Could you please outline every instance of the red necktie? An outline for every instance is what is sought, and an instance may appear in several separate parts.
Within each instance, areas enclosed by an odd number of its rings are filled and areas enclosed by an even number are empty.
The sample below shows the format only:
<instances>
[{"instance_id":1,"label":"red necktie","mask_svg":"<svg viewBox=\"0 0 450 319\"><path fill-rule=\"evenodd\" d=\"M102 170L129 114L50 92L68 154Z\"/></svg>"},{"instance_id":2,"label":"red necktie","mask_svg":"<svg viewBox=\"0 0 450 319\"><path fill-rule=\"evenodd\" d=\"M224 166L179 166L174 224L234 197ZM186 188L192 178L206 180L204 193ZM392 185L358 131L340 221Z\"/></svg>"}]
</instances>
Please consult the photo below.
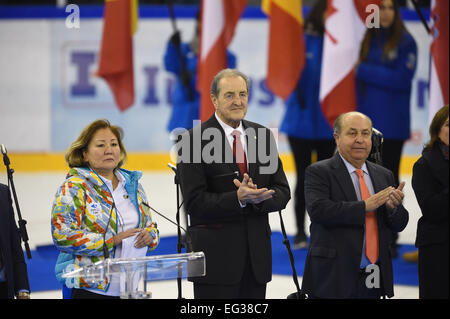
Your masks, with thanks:
<instances>
[{"instance_id":1,"label":"red necktie","mask_svg":"<svg viewBox=\"0 0 450 319\"><path fill-rule=\"evenodd\" d=\"M366 255L372 264L374 264L378 258L379 252L379 241L378 228L376 216L375 211L367 212L366 211L365 218L366 232L365 230L366 238ZM364 172L360 169L356 169L356 173L358 176L361 195L361 199L364 200L371 196L367 186L364 179Z\"/></svg>"},{"instance_id":2,"label":"red necktie","mask_svg":"<svg viewBox=\"0 0 450 319\"><path fill-rule=\"evenodd\" d=\"M247 173L247 161L245 152L242 145L240 137L241 133L239 131L235 130L232 133L234 139L233 144L233 152L236 159L236 161L239 167L240 172L242 176L246 173Z\"/></svg>"}]
</instances>

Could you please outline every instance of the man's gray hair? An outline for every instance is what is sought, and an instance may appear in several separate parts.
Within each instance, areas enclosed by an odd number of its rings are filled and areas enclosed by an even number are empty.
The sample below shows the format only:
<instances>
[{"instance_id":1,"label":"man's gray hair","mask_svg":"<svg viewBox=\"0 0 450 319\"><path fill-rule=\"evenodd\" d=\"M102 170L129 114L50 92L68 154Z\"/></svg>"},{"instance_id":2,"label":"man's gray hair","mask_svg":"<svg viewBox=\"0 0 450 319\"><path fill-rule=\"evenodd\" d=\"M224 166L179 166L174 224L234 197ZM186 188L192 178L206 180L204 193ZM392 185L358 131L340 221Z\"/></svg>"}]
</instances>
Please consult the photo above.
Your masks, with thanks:
<instances>
[{"instance_id":1,"label":"man's gray hair","mask_svg":"<svg viewBox=\"0 0 450 319\"><path fill-rule=\"evenodd\" d=\"M219 95L219 88L218 84L221 79L225 77L240 77L244 79L246 83L247 89L247 93L249 92L250 84L250 80L248 76L236 69L231 69L227 68L229 69L224 69L217 73L212 82L211 87L211 95L215 96L217 98Z\"/></svg>"},{"instance_id":2,"label":"man's gray hair","mask_svg":"<svg viewBox=\"0 0 450 319\"><path fill-rule=\"evenodd\" d=\"M336 119L334 123L334 134L340 135L342 130L342 122L344 118L350 115L355 115L357 114L362 116L363 117L368 119L372 129L373 127L373 125L371 119L366 115L362 113L354 111L351 112L343 113L339 115Z\"/></svg>"}]
</instances>

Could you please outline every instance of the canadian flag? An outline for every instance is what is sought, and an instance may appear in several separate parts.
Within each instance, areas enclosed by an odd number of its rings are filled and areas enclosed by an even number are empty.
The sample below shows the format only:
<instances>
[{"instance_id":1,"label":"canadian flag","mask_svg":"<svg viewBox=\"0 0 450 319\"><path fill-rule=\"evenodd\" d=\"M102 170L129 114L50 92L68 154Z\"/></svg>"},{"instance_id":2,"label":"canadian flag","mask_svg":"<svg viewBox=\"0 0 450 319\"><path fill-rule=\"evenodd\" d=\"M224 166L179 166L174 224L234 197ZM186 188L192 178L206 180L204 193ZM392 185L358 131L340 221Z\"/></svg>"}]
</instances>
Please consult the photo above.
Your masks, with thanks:
<instances>
[{"instance_id":1,"label":"canadian flag","mask_svg":"<svg viewBox=\"0 0 450 319\"><path fill-rule=\"evenodd\" d=\"M227 66L227 55L226 50L233 37L235 28L239 19L246 6L247 0L202 0L201 5L200 47L199 56L199 62L197 68L197 88L200 94L200 121L205 121L211 117L214 112L214 107L210 98L210 89L211 83L215 75Z\"/></svg>"},{"instance_id":2,"label":"canadian flag","mask_svg":"<svg viewBox=\"0 0 450 319\"><path fill-rule=\"evenodd\" d=\"M431 4L432 33L433 39L430 50L431 55L430 88L429 113L429 123L430 123L437 111L443 106L449 103L449 20L448 12L449 8L449 0L433 0Z\"/></svg>"},{"instance_id":3,"label":"canadian flag","mask_svg":"<svg viewBox=\"0 0 450 319\"><path fill-rule=\"evenodd\" d=\"M323 114L332 128L336 117L342 113L356 110L357 104L355 81L355 73L354 69L359 59L360 47L366 31L366 18L368 14L366 10L371 13L369 5L379 5L382 1L366 0L329 0L326 14L324 44L323 50L320 89L319 97Z\"/></svg>"}]
</instances>

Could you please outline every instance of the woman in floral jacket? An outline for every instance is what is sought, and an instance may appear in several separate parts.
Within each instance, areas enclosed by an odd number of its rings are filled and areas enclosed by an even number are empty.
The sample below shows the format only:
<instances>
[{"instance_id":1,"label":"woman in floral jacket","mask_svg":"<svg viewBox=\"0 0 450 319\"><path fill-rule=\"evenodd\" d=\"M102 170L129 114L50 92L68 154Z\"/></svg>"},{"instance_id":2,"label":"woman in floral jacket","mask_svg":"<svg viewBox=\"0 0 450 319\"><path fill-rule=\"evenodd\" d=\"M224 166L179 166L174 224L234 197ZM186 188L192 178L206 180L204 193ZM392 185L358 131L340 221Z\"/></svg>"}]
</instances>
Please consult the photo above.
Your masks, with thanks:
<instances>
[{"instance_id":1,"label":"woman in floral jacket","mask_svg":"<svg viewBox=\"0 0 450 319\"><path fill-rule=\"evenodd\" d=\"M60 252L55 269L57 277L68 288L73 288L70 292L71 298L120 298L120 276L106 277L102 282L92 283L83 278L67 279L61 278L63 271L75 270L108 257L120 258L122 256L145 255L147 251L155 249L159 242L159 232L148 208L146 194L139 183L142 173L137 171L130 171L120 168L126 159L126 151L122 142L123 133L121 127L113 126L106 120L97 120L86 127L76 141L72 143L65 156L66 161L71 168L63 184L59 187L53 203L51 225L53 241ZM133 241L134 249L122 247L122 241Z\"/></svg>"}]
</instances>

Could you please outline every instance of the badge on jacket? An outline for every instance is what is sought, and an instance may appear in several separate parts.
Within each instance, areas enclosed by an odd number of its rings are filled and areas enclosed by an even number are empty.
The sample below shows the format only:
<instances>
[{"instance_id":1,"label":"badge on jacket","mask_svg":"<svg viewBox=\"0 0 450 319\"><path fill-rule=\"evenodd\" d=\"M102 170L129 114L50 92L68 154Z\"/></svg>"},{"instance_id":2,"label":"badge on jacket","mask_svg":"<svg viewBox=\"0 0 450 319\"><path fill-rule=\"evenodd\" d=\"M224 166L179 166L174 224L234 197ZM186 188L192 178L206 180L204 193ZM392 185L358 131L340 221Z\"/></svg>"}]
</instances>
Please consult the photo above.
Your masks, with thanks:
<instances>
[{"instance_id":1,"label":"badge on jacket","mask_svg":"<svg viewBox=\"0 0 450 319\"><path fill-rule=\"evenodd\" d=\"M87 205L88 210L91 214L96 215L100 215L102 212L102 208L100 204L96 203L91 203Z\"/></svg>"}]
</instances>

